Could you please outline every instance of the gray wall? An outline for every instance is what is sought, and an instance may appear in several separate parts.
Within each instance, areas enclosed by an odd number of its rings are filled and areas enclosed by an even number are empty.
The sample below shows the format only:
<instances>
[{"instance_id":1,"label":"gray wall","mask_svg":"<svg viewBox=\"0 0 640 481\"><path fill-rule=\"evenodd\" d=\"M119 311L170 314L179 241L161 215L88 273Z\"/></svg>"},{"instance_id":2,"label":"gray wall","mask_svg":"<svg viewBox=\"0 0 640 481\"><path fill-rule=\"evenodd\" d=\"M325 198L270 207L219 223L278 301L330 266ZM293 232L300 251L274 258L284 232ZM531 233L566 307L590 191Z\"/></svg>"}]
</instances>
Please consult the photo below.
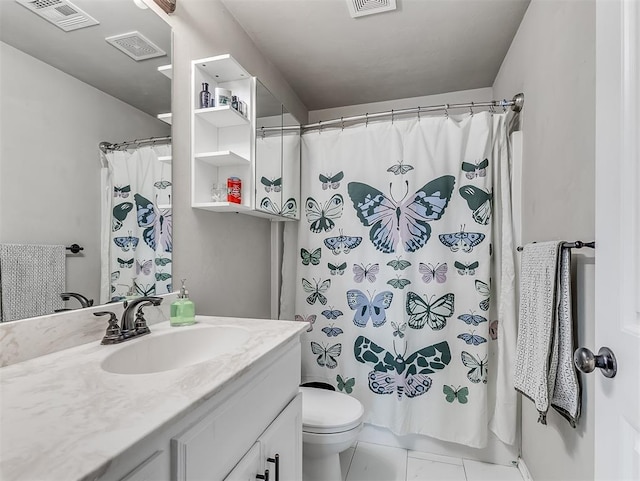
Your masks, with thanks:
<instances>
[{"instance_id":1,"label":"gray wall","mask_svg":"<svg viewBox=\"0 0 640 481\"><path fill-rule=\"evenodd\" d=\"M190 294L196 304L196 313L245 317L270 317L270 221L239 214L210 212L190 208L190 108L192 104L190 70L191 60L229 53L251 74L256 76L302 123L307 121L307 110L276 69L266 61L255 45L218 0L179 0L175 13L169 16L161 14L173 28L173 132L174 254L174 278L187 277Z\"/></svg>"},{"instance_id":2,"label":"gray wall","mask_svg":"<svg viewBox=\"0 0 640 481\"><path fill-rule=\"evenodd\" d=\"M78 243L85 248L81 256L67 256L67 289L84 294L98 301L100 296L100 165L98 145L102 140L114 142L169 134L170 128L161 121L0 41L0 56L2 63L0 76L0 243L66 244ZM77 308L77 301L70 301L69 307Z\"/></svg>"},{"instance_id":3,"label":"gray wall","mask_svg":"<svg viewBox=\"0 0 640 481\"><path fill-rule=\"evenodd\" d=\"M558 239L577 240L593 240L595 233L594 203L595 161L595 5L593 0L571 1L533 0L530 5L496 79L493 87L496 98L508 97L519 91L525 92L525 107L522 114L522 129L524 133L522 207L522 242ZM537 412L529 400L522 400L522 456L535 480L593 480L594 430L593 396L595 376L583 377L583 414L577 429L571 428L566 421L554 412L549 413L547 427L537 423ZM594 332L594 270L593 251L574 251L575 315L578 326L578 344L593 348Z\"/></svg>"}]
</instances>

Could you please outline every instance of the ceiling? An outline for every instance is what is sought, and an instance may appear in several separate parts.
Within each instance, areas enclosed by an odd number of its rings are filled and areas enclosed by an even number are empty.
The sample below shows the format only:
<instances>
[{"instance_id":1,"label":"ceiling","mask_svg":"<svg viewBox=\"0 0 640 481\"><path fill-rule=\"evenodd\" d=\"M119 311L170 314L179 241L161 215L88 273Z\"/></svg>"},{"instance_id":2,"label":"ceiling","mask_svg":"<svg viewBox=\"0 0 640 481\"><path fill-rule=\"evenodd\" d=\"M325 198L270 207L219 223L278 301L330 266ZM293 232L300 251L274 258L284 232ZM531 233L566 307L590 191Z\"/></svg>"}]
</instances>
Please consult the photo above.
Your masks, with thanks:
<instances>
[{"instance_id":1,"label":"ceiling","mask_svg":"<svg viewBox=\"0 0 640 481\"><path fill-rule=\"evenodd\" d=\"M35 14L14 0L0 0L0 40L77 78L153 116L171 111L171 81L156 70L158 66L170 64L171 40L171 27L150 9L142 10L135 6L132 0L71 0L73 4L99 21L99 25L68 32L64 31ZM106 42L104 38L137 30L169 55L137 62Z\"/></svg>"},{"instance_id":2,"label":"ceiling","mask_svg":"<svg viewBox=\"0 0 640 481\"><path fill-rule=\"evenodd\" d=\"M398 10L352 19L345 0L221 0L262 52L284 76L307 108L312 110L436 94L491 86L527 8L530 0L397 0Z\"/></svg>"}]
</instances>

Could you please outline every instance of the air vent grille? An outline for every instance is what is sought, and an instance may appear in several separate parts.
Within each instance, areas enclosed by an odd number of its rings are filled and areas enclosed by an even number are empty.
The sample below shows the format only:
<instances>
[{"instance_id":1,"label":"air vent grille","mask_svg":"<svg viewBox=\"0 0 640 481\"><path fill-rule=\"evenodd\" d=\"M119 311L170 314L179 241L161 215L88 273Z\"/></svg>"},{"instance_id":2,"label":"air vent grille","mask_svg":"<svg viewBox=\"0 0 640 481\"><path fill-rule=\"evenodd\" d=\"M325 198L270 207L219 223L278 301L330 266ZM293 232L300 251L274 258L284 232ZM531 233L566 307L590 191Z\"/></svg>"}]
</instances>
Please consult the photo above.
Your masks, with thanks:
<instances>
[{"instance_id":1,"label":"air vent grille","mask_svg":"<svg viewBox=\"0 0 640 481\"><path fill-rule=\"evenodd\" d=\"M105 38L106 41L126 54L134 60L139 61L167 55L165 52L139 32L133 32Z\"/></svg>"},{"instance_id":2,"label":"air vent grille","mask_svg":"<svg viewBox=\"0 0 640 481\"><path fill-rule=\"evenodd\" d=\"M368 15L390 11L396 9L396 0L347 0L350 13L353 18Z\"/></svg>"},{"instance_id":3,"label":"air vent grille","mask_svg":"<svg viewBox=\"0 0 640 481\"><path fill-rule=\"evenodd\" d=\"M70 2L63 0L15 0L19 3L41 17L65 31L71 31L99 24L98 21Z\"/></svg>"}]
</instances>

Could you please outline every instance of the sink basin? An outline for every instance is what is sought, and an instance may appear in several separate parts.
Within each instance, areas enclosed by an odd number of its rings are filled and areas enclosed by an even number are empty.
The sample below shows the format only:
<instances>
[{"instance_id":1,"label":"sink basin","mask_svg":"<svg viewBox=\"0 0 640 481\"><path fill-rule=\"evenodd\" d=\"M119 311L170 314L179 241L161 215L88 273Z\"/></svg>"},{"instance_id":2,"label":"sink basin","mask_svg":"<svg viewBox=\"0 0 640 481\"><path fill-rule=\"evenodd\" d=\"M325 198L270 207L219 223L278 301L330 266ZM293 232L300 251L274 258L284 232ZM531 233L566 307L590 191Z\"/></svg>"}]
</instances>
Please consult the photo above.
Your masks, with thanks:
<instances>
[{"instance_id":1,"label":"sink basin","mask_svg":"<svg viewBox=\"0 0 640 481\"><path fill-rule=\"evenodd\" d=\"M232 326L200 326L182 327L144 337L118 348L103 361L102 367L105 371L118 374L146 374L162 372L185 367L204 362L226 353L236 350L244 344L249 337L249 331L243 328Z\"/></svg>"}]
</instances>

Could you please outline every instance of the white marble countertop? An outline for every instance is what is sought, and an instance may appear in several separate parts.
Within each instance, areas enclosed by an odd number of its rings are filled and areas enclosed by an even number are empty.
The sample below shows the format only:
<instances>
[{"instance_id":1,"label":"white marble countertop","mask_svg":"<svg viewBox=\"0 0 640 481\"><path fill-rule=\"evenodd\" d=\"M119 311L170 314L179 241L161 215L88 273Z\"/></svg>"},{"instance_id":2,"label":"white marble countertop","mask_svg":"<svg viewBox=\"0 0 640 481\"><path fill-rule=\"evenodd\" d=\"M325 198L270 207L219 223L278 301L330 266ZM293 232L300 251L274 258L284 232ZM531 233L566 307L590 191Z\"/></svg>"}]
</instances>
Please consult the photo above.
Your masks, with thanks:
<instances>
[{"instance_id":1,"label":"white marble countertop","mask_svg":"<svg viewBox=\"0 0 640 481\"><path fill-rule=\"evenodd\" d=\"M98 476L110 462L136 443L178 419L228 386L249 366L273 350L300 335L308 326L298 322L197 316L198 322L195 326L173 328L166 322L152 326L152 334L117 345L105 346L93 342L0 368L0 480L58 480L87 479ZM108 373L101 368L102 361L115 350L173 329L201 329L204 324L239 326L251 331L249 338L241 348L195 365L160 373L127 375Z\"/></svg>"}]
</instances>

